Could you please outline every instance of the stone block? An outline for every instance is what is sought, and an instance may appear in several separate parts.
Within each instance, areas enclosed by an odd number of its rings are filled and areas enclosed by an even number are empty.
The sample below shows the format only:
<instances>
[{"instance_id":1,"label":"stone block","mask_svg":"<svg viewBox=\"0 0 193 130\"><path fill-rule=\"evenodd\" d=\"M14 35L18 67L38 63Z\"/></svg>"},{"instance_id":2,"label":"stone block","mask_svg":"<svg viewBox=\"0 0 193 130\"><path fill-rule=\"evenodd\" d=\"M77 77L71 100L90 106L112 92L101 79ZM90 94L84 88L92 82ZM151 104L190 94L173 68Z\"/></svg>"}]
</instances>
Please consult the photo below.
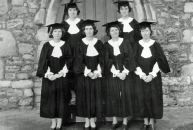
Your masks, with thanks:
<instances>
[{"instance_id":1,"label":"stone block","mask_svg":"<svg viewBox=\"0 0 193 130\"><path fill-rule=\"evenodd\" d=\"M35 101L36 103L40 103L41 99L41 96L35 96Z\"/></svg>"},{"instance_id":2,"label":"stone block","mask_svg":"<svg viewBox=\"0 0 193 130\"><path fill-rule=\"evenodd\" d=\"M9 100L9 102L13 103L17 103L19 100L19 98L17 97L10 97Z\"/></svg>"},{"instance_id":3,"label":"stone block","mask_svg":"<svg viewBox=\"0 0 193 130\"><path fill-rule=\"evenodd\" d=\"M0 30L0 57L6 56L10 56L18 54L16 52L16 43L15 39L12 34L11 32L4 30Z\"/></svg>"},{"instance_id":4,"label":"stone block","mask_svg":"<svg viewBox=\"0 0 193 130\"><path fill-rule=\"evenodd\" d=\"M8 105L8 99L4 98L5 99L0 99L0 108L2 108Z\"/></svg>"},{"instance_id":5,"label":"stone block","mask_svg":"<svg viewBox=\"0 0 193 130\"><path fill-rule=\"evenodd\" d=\"M25 89L24 92L24 97L30 97L34 95L31 89Z\"/></svg>"},{"instance_id":6,"label":"stone block","mask_svg":"<svg viewBox=\"0 0 193 130\"><path fill-rule=\"evenodd\" d=\"M193 63L192 63L190 64L189 64L182 66L181 72L181 76L193 76Z\"/></svg>"},{"instance_id":7,"label":"stone block","mask_svg":"<svg viewBox=\"0 0 193 130\"><path fill-rule=\"evenodd\" d=\"M0 88L4 88L11 87L11 81L0 81Z\"/></svg>"},{"instance_id":8,"label":"stone block","mask_svg":"<svg viewBox=\"0 0 193 130\"><path fill-rule=\"evenodd\" d=\"M6 107L7 111L9 109L14 109L18 108L18 103L14 102L9 102L7 106Z\"/></svg>"},{"instance_id":9,"label":"stone block","mask_svg":"<svg viewBox=\"0 0 193 130\"><path fill-rule=\"evenodd\" d=\"M33 98L29 98L25 99L22 99L19 101L19 105L22 106L27 106L31 105L31 104L33 100Z\"/></svg>"},{"instance_id":10,"label":"stone block","mask_svg":"<svg viewBox=\"0 0 193 130\"><path fill-rule=\"evenodd\" d=\"M7 97L6 92L2 90L0 90L0 99L8 98Z\"/></svg>"},{"instance_id":11,"label":"stone block","mask_svg":"<svg viewBox=\"0 0 193 130\"><path fill-rule=\"evenodd\" d=\"M28 77L30 76L26 73L21 73L17 74L17 79L22 80L30 78Z\"/></svg>"},{"instance_id":12,"label":"stone block","mask_svg":"<svg viewBox=\"0 0 193 130\"><path fill-rule=\"evenodd\" d=\"M36 36L39 41L44 41L44 44L46 40L47 42L49 39L48 33L47 32L47 28L45 27L41 27L43 28L40 28L37 32Z\"/></svg>"},{"instance_id":13,"label":"stone block","mask_svg":"<svg viewBox=\"0 0 193 130\"><path fill-rule=\"evenodd\" d=\"M12 10L11 11L12 14L19 14L20 15L29 13L28 12L28 8L24 6L19 7L17 6L13 6Z\"/></svg>"},{"instance_id":14,"label":"stone block","mask_svg":"<svg viewBox=\"0 0 193 130\"><path fill-rule=\"evenodd\" d=\"M21 19L14 19L7 21L7 28L10 29L17 28L18 29L22 27L23 25L23 20Z\"/></svg>"},{"instance_id":15,"label":"stone block","mask_svg":"<svg viewBox=\"0 0 193 130\"><path fill-rule=\"evenodd\" d=\"M8 80L14 80L16 78L16 74L14 73L5 73L5 79Z\"/></svg>"},{"instance_id":16,"label":"stone block","mask_svg":"<svg viewBox=\"0 0 193 130\"><path fill-rule=\"evenodd\" d=\"M3 15L7 13L9 9L8 0L1 0L0 3L0 15Z\"/></svg>"},{"instance_id":17,"label":"stone block","mask_svg":"<svg viewBox=\"0 0 193 130\"><path fill-rule=\"evenodd\" d=\"M188 13L192 13L193 11L193 2L186 2L184 6L184 12Z\"/></svg>"},{"instance_id":18,"label":"stone block","mask_svg":"<svg viewBox=\"0 0 193 130\"><path fill-rule=\"evenodd\" d=\"M183 20L187 20L190 19L191 15L189 14L183 14L182 17Z\"/></svg>"},{"instance_id":19,"label":"stone block","mask_svg":"<svg viewBox=\"0 0 193 130\"><path fill-rule=\"evenodd\" d=\"M30 65L26 65L22 67L21 70L22 71L31 71L32 70L32 66Z\"/></svg>"},{"instance_id":20,"label":"stone block","mask_svg":"<svg viewBox=\"0 0 193 130\"><path fill-rule=\"evenodd\" d=\"M41 0L41 7L39 8L43 9L47 8L48 4L48 0Z\"/></svg>"},{"instance_id":21,"label":"stone block","mask_svg":"<svg viewBox=\"0 0 193 130\"><path fill-rule=\"evenodd\" d=\"M178 85L176 86L181 85L190 85L191 81L191 80L190 76L185 76L181 77L162 77L163 86L164 85L165 85L169 86L167 85L172 86Z\"/></svg>"},{"instance_id":22,"label":"stone block","mask_svg":"<svg viewBox=\"0 0 193 130\"><path fill-rule=\"evenodd\" d=\"M193 28L193 16L191 19L191 25ZM192 41L193 41L193 40L192 39Z\"/></svg>"},{"instance_id":23,"label":"stone block","mask_svg":"<svg viewBox=\"0 0 193 130\"><path fill-rule=\"evenodd\" d=\"M34 50L33 45L24 43L21 43L18 45L19 49L19 53L21 54L30 53Z\"/></svg>"},{"instance_id":24,"label":"stone block","mask_svg":"<svg viewBox=\"0 0 193 130\"><path fill-rule=\"evenodd\" d=\"M179 45L174 43L171 43L167 45L162 45L164 51L178 51L179 49Z\"/></svg>"},{"instance_id":25,"label":"stone block","mask_svg":"<svg viewBox=\"0 0 193 130\"><path fill-rule=\"evenodd\" d=\"M3 61L0 57L0 79L1 81L4 77L4 67L5 63L4 65L4 59Z\"/></svg>"},{"instance_id":26,"label":"stone block","mask_svg":"<svg viewBox=\"0 0 193 130\"><path fill-rule=\"evenodd\" d=\"M40 82L36 81L35 83L34 81L34 87L39 88L41 88L42 84L42 82Z\"/></svg>"},{"instance_id":27,"label":"stone block","mask_svg":"<svg viewBox=\"0 0 193 130\"><path fill-rule=\"evenodd\" d=\"M41 88L34 88L34 92L36 96L41 95Z\"/></svg>"},{"instance_id":28,"label":"stone block","mask_svg":"<svg viewBox=\"0 0 193 130\"><path fill-rule=\"evenodd\" d=\"M24 60L34 60L34 57L32 55L28 54L24 54L23 57Z\"/></svg>"},{"instance_id":29,"label":"stone block","mask_svg":"<svg viewBox=\"0 0 193 130\"><path fill-rule=\"evenodd\" d=\"M183 42L189 42L187 43L191 42L191 38L193 37L193 30L189 29L185 30L183 32L184 37L183 38Z\"/></svg>"},{"instance_id":30,"label":"stone block","mask_svg":"<svg viewBox=\"0 0 193 130\"><path fill-rule=\"evenodd\" d=\"M14 97L22 97L23 95L23 91L22 90L14 89L8 89L7 92L7 96Z\"/></svg>"},{"instance_id":31,"label":"stone block","mask_svg":"<svg viewBox=\"0 0 193 130\"><path fill-rule=\"evenodd\" d=\"M30 80L22 80L18 81L13 81L12 84L12 88L17 88L21 89L22 87L22 89L31 88L33 87L33 82Z\"/></svg>"},{"instance_id":32,"label":"stone block","mask_svg":"<svg viewBox=\"0 0 193 130\"><path fill-rule=\"evenodd\" d=\"M11 4L14 5L23 5L24 4L24 0L12 0Z\"/></svg>"},{"instance_id":33,"label":"stone block","mask_svg":"<svg viewBox=\"0 0 193 130\"><path fill-rule=\"evenodd\" d=\"M38 25L43 25L45 22L46 10L44 9L40 9L36 15L34 21L35 24Z\"/></svg>"},{"instance_id":34,"label":"stone block","mask_svg":"<svg viewBox=\"0 0 193 130\"><path fill-rule=\"evenodd\" d=\"M175 101L174 98L169 96L170 95L163 95L163 105L166 106L173 106L177 103L176 99Z\"/></svg>"},{"instance_id":35,"label":"stone block","mask_svg":"<svg viewBox=\"0 0 193 130\"><path fill-rule=\"evenodd\" d=\"M27 112L32 110L34 108L31 106L19 106L19 110L22 111L27 111Z\"/></svg>"},{"instance_id":36,"label":"stone block","mask_svg":"<svg viewBox=\"0 0 193 130\"><path fill-rule=\"evenodd\" d=\"M29 8L36 9L40 8L39 7L38 2L37 0L27 0L27 5L28 3Z\"/></svg>"},{"instance_id":37,"label":"stone block","mask_svg":"<svg viewBox=\"0 0 193 130\"><path fill-rule=\"evenodd\" d=\"M5 68L6 72L18 72L20 70L20 66L19 66L13 65L15 66L6 66Z\"/></svg>"}]
</instances>

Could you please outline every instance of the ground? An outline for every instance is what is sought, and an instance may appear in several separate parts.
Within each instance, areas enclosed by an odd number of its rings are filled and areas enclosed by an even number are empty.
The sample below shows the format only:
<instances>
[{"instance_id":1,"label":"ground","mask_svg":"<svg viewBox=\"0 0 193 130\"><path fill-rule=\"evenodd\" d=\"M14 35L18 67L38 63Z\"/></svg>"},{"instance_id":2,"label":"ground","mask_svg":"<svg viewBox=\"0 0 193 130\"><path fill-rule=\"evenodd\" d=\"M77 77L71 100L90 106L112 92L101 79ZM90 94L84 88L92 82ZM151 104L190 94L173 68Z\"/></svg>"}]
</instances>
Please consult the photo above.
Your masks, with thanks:
<instances>
[{"instance_id":1,"label":"ground","mask_svg":"<svg viewBox=\"0 0 193 130\"><path fill-rule=\"evenodd\" d=\"M23 111L14 110L10 110L8 111L0 111L0 130L49 130L50 124L50 119L40 118L37 110L27 111L21 110ZM156 126L157 130L193 130L193 107L168 107L164 109L164 116L161 120L157 120ZM139 129L142 125L143 121L141 120L134 120L129 123L129 130L139 130ZM82 130L84 123L75 123L74 125L70 126L63 127L63 129L61 130ZM99 126L100 130L107 130L109 127L111 122L106 122L105 124L101 124L100 122ZM116 130L121 130L121 123L120 121L120 127Z\"/></svg>"}]
</instances>

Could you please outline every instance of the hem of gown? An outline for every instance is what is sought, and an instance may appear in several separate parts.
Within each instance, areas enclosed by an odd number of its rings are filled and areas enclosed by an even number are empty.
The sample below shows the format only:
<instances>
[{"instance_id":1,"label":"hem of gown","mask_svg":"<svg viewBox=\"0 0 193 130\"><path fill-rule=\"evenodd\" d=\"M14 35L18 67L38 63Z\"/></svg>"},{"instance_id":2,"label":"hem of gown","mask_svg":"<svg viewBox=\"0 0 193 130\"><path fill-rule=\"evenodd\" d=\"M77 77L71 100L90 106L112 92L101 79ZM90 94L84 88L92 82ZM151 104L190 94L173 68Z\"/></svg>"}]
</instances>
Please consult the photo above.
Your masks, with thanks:
<instances>
[{"instance_id":1,"label":"hem of gown","mask_svg":"<svg viewBox=\"0 0 193 130\"><path fill-rule=\"evenodd\" d=\"M40 115L40 117L45 118L53 119L54 118L62 118L64 117L54 116L53 117L51 116Z\"/></svg>"}]
</instances>

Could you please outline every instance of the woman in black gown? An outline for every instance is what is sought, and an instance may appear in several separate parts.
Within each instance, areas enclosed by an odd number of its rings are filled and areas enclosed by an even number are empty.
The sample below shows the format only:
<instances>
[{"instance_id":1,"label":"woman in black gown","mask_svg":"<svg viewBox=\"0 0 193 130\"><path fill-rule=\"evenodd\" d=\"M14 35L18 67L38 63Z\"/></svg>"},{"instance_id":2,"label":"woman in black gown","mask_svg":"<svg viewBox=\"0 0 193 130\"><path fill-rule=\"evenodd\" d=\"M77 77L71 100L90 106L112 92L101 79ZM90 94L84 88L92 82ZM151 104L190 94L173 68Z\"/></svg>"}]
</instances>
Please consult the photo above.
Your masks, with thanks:
<instances>
[{"instance_id":1,"label":"woman in black gown","mask_svg":"<svg viewBox=\"0 0 193 130\"><path fill-rule=\"evenodd\" d=\"M133 48L136 43L141 39L139 28L139 24L136 20L129 16L129 12L131 12L131 6L130 6L128 1L117 1L119 2L114 2L118 4L118 12L122 15L120 16L122 17L117 20L122 23L123 34L123 38L127 39L129 40L132 47Z\"/></svg>"},{"instance_id":2,"label":"woman in black gown","mask_svg":"<svg viewBox=\"0 0 193 130\"><path fill-rule=\"evenodd\" d=\"M104 43L105 49L105 76L107 84L106 86L105 101L106 109L105 107L106 116L109 117L113 117L113 122L111 128L111 129L115 129L117 126L118 120L117 122L117 117L123 117L123 130L127 129L127 118L128 116L132 116L133 112L132 103L132 97L131 93L132 93L131 87L132 83L131 78L129 73L135 70L136 66L135 65L134 57L132 49L128 40L120 37L119 36L121 32L120 25L120 23L116 21L117 22L112 22L105 25L102 25L107 27L106 29L107 33L111 38L108 42Z\"/></svg>"},{"instance_id":3,"label":"woman in black gown","mask_svg":"<svg viewBox=\"0 0 193 130\"><path fill-rule=\"evenodd\" d=\"M82 28L82 32L85 36L80 44L80 47L75 66L75 71L78 75L77 82L77 89L76 94L77 94L76 98L77 112L77 116L84 117L85 117L85 129L89 129L89 125L93 129L97 128L96 127L95 121L94 117L100 118L102 115L102 92L101 83L102 85L101 79L103 71L104 62L103 53L103 44L101 41L94 37L94 36L97 32L96 25L95 27L94 22L98 22L99 21L89 20L84 20Z\"/></svg>"},{"instance_id":4,"label":"woman in black gown","mask_svg":"<svg viewBox=\"0 0 193 130\"><path fill-rule=\"evenodd\" d=\"M42 79L41 101L40 108L40 116L45 118L49 118L53 120L52 121L51 130L60 130L61 128L61 124L63 116L65 118L68 113L68 105L71 97L69 89L67 85L67 81L66 77L65 77L68 72L69 64L69 62L71 58L71 50L69 44L64 41L60 40L64 34L64 30L61 24L52 24L54 25L49 25L49 29L50 35L53 39L48 42L45 43L42 48L38 65L37 73L36 75L43 78Z\"/></svg>"},{"instance_id":5,"label":"woman in black gown","mask_svg":"<svg viewBox=\"0 0 193 130\"><path fill-rule=\"evenodd\" d=\"M143 39L139 40L139 41L134 50L135 56L136 58L137 68L135 72L138 76L138 80L137 83L139 83L138 88L139 92L137 96L139 97L139 116L144 119L144 124L142 128L140 129L145 130L148 128L155 130L154 121L154 119L161 119L163 115L163 107L162 82L161 75L160 71L166 73L170 72L170 70L167 60L161 47L158 43L150 38L152 32L150 24L152 23L148 22L143 22L141 23L140 24L140 31Z\"/></svg>"},{"instance_id":6,"label":"woman in black gown","mask_svg":"<svg viewBox=\"0 0 193 130\"><path fill-rule=\"evenodd\" d=\"M71 90L76 90L76 76L73 69L75 58L78 52L79 47L82 37L81 29L81 25L83 21L82 19L78 18L78 16L80 13L80 11L76 3L78 2L71 2L66 4L64 5L66 5L65 12L65 14L69 17L66 20L62 22L62 23L64 27L66 31L67 29L67 34L65 35L65 39L70 45L72 53L73 58L72 59L69 72L67 75L68 81L69 81L69 85L71 88Z\"/></svg>"}]
</instances>

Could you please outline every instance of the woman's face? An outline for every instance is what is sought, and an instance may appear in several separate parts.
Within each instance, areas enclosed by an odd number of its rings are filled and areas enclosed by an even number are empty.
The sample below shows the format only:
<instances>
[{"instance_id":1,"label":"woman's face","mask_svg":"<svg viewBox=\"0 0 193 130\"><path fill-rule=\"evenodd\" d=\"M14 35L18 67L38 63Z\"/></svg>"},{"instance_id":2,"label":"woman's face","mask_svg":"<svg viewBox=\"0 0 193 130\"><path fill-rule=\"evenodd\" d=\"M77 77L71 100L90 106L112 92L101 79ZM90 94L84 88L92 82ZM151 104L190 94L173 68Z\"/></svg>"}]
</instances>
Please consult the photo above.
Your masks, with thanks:
<instances>
[{"instance_id":1,"label":"woman's face","mask_svg":"<svg viewBox=\"0 0 193 130\"><path fill-rule=\"evenodd\" d=\"M125 17L129 15L129 10L128 6L121 6L120 9L120 13L122 17Z\"/></svg>"},{"instance_id":2,"label":"woman's face","mask_svg":"<svg viewBox=\"0 0 193 130\"><path fill-rule=\"evenodd\" d=\"M94 30L92 26L90 24L89 26L85 26L85 30L84 30L86 37L90 37L93 36L94 32Z\"/></svg>"},{"instance_id":3,"label":"woman's face","mask_svg":"<svg viewBox=\"0 0 193 130\"><path fill-rule=\"evenodd\" d=\"M69 8L68 10L68 14L70 18L76 18L77 16L77 12L79 12L75 9L77 8Z\"/></svg>"},{"instance_id":4,"label":"woman's face","mask_svg":"<svg viewBox=\"0 0 193 130\"><path fill-rule=\"evenodd\" d=\"M151 32L149 28L147 26L146 28L141 30L141 35L143 39L149 39L150 37Z\"/></svg>"},{"instance_id":5,"label":"woman's face","mask_svg":"<svg viewBox=\"0 0 193 130\"><path fill-rule=\"evenodd\" d=\"M62 36L62 30L60 29L54 29L52 33L53 37L53 39L60 40Z\"/></svg>"},{"instance_id":6,"label":"woman's face","mask_svg":"<svg viewBox=\"0 0 193 130\"><path fill-rule=\"evenodd\" d=\"M110 32L109 32L112 38L116 38L119 37L119 29L116 27L111 27L110 30Z\"/></svg>"}]
</instances>

